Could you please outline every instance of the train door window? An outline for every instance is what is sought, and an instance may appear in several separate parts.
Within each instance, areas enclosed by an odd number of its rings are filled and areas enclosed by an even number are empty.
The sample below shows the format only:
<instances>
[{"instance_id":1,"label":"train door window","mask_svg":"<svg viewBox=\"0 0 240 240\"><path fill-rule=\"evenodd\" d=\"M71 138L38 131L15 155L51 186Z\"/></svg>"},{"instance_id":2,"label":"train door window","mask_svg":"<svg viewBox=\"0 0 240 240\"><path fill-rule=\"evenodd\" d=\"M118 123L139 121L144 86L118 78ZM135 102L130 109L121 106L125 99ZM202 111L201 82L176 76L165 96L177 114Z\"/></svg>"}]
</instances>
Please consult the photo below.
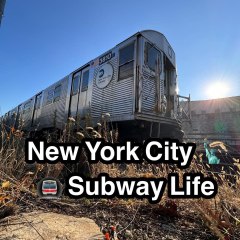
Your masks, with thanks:
<instances>
[{"instance_id":1,"label":"train door window","mask_svg":"<svg viewBox=\"0 0 240 240\"><path fill-rule=\"evenodd\" d=\"M55 102L59 100L60 99L61 91L61 87L62 89L61 85L59 85L55 87L54 93L54 97L53 101Z\"/></svg>"},{"instance_id":2,"label":"train door window","mask_svg":"<svg viewBox=\"0 0 240 240\"><path fill-rule=\"evenodd\" d=\"M119 74L119 80L125 79L133 76L134 62L134 42L119 50L119 71L118 76Z\"/></svg>"},{"instance_id":3,"label":"train door window","mask_svg":"<svg viewBox=\"0 0 240 240\"><path fill-rule=\"evenodd\" d=\"M48 91L47 99L46 104L48 104L52 103L53 98L54 94L54 90L52 89Z\"/></svg>"},{"instance_id":4,"label":"train door window","mask_svg":"<svg viewBox=\"0 0 240 240\"><path fill-rule=\"evenodd\" d=\"M153 71L155 71L156 66L156 62L157 58L161 53L152 45L150 43L146 42L145 47L145 53L144 51L145 57L145 65L146 65Z\"/></svg>"},{"instance_id":5,"label":"train door window","mask_svg":"<svg viewBox=\"0 0 240 240\"><path fill-rule=\"evenodd\" d=\"M88 70L83 73L82 82L81 92L87 91L88 89L89 75L89 70Z\"/></svg>"},{"instance_id":6,"label":"train door window","mask_svg":"<svg viewBox=\"0 0 240 240\"><path fill-rule=\"evenodd\" d=\"M42 93L41 93L36 96L36 100L35 109L39 109L41 105Z\"/></svg>"},{"instance_id":7,"label":"train door window","mask_svg":"<svg viewBox=\"0 0 240 240\"><path fill-rule=\"evenodd\" d=\"M72 95L73 95L77 94L79 85L79 75L75 75L72 81Z\"/></svg>"}]
</instances>

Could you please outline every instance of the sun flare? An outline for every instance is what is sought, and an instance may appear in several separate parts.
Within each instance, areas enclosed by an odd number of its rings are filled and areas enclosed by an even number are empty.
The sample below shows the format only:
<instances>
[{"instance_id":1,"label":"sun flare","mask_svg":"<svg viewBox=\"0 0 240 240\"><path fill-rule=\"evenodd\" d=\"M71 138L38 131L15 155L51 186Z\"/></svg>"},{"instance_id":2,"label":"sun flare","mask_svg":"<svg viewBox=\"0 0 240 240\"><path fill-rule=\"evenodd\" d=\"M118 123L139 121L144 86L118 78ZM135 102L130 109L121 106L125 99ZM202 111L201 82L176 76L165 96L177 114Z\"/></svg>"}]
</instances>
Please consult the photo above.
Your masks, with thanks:
<instances>
[{"instance_id":1,"label":"sun flare","mask_svg":"<svg viewBox=\"0 0 240 240\"><path fill-rule=\"evenodd\" d=\"M210 85L208 85L206 93L207 93L207 97L211 99L213 99L227 97L227 96L229 92L229 85L225 82L214 82L210 83Z\"/></svg>"}]
</instances>

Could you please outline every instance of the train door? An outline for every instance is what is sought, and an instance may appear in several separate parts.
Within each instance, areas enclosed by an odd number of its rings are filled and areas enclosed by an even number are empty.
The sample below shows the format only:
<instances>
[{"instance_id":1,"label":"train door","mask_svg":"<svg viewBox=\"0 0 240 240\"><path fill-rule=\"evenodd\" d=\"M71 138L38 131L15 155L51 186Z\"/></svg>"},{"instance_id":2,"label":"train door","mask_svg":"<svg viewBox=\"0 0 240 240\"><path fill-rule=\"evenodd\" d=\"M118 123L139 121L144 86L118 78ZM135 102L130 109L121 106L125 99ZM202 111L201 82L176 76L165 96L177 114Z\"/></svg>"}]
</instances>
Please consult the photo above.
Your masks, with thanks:
<instances>
[{"instance_id":1,"label":"train door","mask_svg":"<svg viewBox=\"0 0 240 240\"><path fill-rule=\"evenodd\" d=\"M72 117L76 118L78 110L78 106L80 91L79 91L81 84L81 72L78 72L73 75L71 88L70 101L69 112L69 116Z\"/></svg>"},{"instance_id":2,"label":"train door","mask_svg":"<svg viewBox=\"0 0 240 240\"><path fill-rule=\"evenodd\" d=\"M22 114L22 106L24 105L21 104L19 105L18 106L16 120L16 126L15 127L16 129L21 128Z\"/></svg>"},{"instance_id":3,"label":"train door","mask_svg":"<svg viewBox=\"0 0 240 240\"><path fill-rule=\"evenodd\" d=\"M35 126L39 124L40 111L42 96L42 92L38 94L37 94L35 98L34 110L33 111L32 126Z\"/></svg>"},{"instance_id":4,"label":"train door","mask_svg":"<svg viewBox=\"0 0 240 240\"><path fill-rule=\"evenodd\" d=\"M177 108L177 89L176 74L176 70L172 64L167 57L165 57L164 62L164 94L166 95L167 99L167 116L171 117L172 115L177 114L176 110L177 112L176 106Z\"/></svg>"},{"instance_id":5,"label":"train door","mask_svg":"<svg viewBox=\"0 0 240 240\"><path fill-rule=\"evenodd\" d=\"M80 92L79 96L78 109L78 115L79 113L80 117L84 117L85 116L88 109L89 109L90 99L88 99L89 85L89 80L90 74L89 72L90 68L89 66L83 69L82 68L81 81Z\"/></svg>"},{"instance_id":6,"label":"train door","mask_svg":"<svg viewBox=\"0 0 240 240\"><path fill-rule=\"evenodd\" d=\"M154 112L158 113L162 112L162 108L161 104L164 98L163 90L163 70L162 72L163 67L162 60L163 57L161 52L152 44L148 42L145 42L144 51L144 63L142 73L142 111L145 112Z\"/></svg>"}]
</instances>

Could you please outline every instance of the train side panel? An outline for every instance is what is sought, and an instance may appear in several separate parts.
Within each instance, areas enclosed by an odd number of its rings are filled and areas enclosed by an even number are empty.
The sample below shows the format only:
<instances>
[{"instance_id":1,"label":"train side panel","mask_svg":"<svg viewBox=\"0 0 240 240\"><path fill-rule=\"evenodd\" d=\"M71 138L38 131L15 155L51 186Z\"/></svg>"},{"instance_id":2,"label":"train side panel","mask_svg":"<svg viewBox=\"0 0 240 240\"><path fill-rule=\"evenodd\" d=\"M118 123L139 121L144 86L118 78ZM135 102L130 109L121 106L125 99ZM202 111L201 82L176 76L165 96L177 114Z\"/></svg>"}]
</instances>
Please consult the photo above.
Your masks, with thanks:
<instances>
[{"instance_id":1,"label":"train side panel","mask_svg":"<svg viewBox=\"0 0 240 240\"><path fill-rule=\"evenodd\" d=\"M34 103L34 97L33 97L22 103L18 110L19 110L20 120L20 126L22 126L22 129L25 130L29 130L31 128L32 122L33 109Z\"/></svg>"},{"instance_id":2,"label":"train side panel","mask_svg":"<svg viewBox=\"0 0 240 240\"><path fill-rule=\"evenodd\" d=\"M68 76L55 83L43 91L43 99L41 109L41 113L36 121L37 130L38 130L55 127L61 129L63 129L65 123L66 117L65 113L66 99L67 101L68 83L69 79Z\"/></svg>"},{"instance_id":3,"label":"train side panel","mask_svg":"<svg viewBox=\"0 0 240 240\"><path fill-rule=\"evenodd\" d=\"M135 106L134 99L135 80L136 52L136 37L132 37L123 42L93 61L94 69L91 111L93 118L98 119L104 114L109 113L112 121L120 121L133 119Z\"/></svg>"}]
</instances>

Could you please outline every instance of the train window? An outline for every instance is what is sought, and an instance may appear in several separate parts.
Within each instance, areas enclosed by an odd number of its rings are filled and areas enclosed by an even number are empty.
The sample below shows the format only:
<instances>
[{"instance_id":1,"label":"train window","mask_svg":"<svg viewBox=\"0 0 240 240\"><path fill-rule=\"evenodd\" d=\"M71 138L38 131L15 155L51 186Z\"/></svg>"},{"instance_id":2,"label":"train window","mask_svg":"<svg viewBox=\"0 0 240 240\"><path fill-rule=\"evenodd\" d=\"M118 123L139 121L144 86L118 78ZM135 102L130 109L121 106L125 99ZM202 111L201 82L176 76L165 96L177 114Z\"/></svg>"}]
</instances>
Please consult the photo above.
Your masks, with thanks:
<instances>
[{"instance_id":1,"label":"train window","mask_svg":"<svg viewBox=\"0 0 240 240\"><path fill-rule=\"evenodd\" d=\"M52 89L48 91L47 99L46 104L48 104L52 103L54 92L54 90Z\"/></svg>"},{"instance_id":2,"label":"train window","mask_svg":"<svg viewBox=\"0 0 240 240\"><path fill-rule=\"evenodd\" d=\"M59 100L60 99L61 91L61 85L57 85L59 86L55 87L54 93L54 97L53 101L55 102Z\"/></svg>"},{"instance_id":3,"label":"train window","mask_svg":"<svg viewBox=\"0 0 240 240\"><path fill-rule=\"evenodd\" d=\"M155 71L156 66L156 62L158 55L162 54L159 52L161 51L159 51L149 43L147 42L145 45L145 64L153 71Z\"/></svg>"},{"instance_id":4,"label":"train window","mask_svg":"<svg viewBox=\"0 0 240 240\"><path fill-rule=\"evenodd\" d=\"M125 79L133 76L134 62L134 42L129 45L119 50L119 80Z\"/></svg>"},{"instance_id":5,"label":"train window","mask_svg":"<svg viewBox=\"0 0 240 240\"><path fill-rule=\"evenodd\" d=\"M25 113L29 111L31 107L31 101L28 101L24 106L23 113Z\"/></svg>"},{"instance_id":6,"label":"train window","mask_svg":"<svg viewBox=\"0 0 240 240\"><path fill-rule=\"evenodd\" d=\"M72 81L72 95L75 95L78 91L79 79L79 75L76 76L75 75Z\"/></svg>"},{"instance_id":7,"label":"train window","mask_svg":"<svg viewBox=\"0 0 240 240\"><path fill-rule=\"evenodd\" d=\"M134 56L134 42L129 45L121 49L120 48L119 55L119 65L122 65L128 62L133 60Z\"/></svg>"},{"instance_id":8,"label":"train window","mask_svg":"<svg viewBox=\"0 0 240 240\"><path fill-rule=\"evenodd\" d=\"M81 92L87 91L88 89L89 74L89 70L88 70L83 73L82 84Z\"/></svg>"}]
</instances>

